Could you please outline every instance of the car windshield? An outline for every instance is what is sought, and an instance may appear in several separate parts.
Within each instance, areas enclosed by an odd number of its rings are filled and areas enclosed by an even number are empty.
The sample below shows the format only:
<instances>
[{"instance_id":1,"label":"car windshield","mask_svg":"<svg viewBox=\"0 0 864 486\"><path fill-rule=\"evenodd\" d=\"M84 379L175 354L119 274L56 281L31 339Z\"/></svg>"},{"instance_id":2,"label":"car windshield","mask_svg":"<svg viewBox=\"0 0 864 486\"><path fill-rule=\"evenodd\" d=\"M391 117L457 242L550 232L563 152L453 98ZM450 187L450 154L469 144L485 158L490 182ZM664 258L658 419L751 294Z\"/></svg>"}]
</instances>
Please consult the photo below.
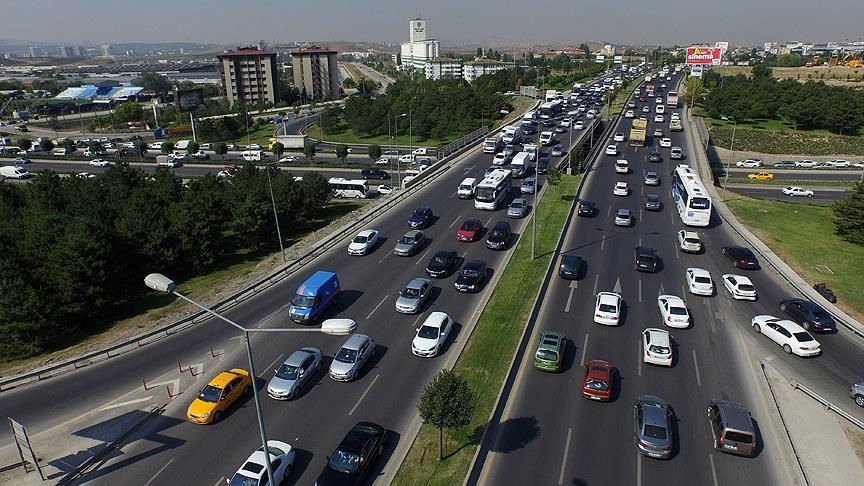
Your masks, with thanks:
<instances>
[{"instance_id":1,"label":"car windshield","mask_svg":"<svg viewBox=\"0 0 864 486\"><path fill-rule=\"evenodd\" d=\"M669 313L673 315L686 316L687 312L686 308L682 307L680 307L670 306L669 311Z\"/></svg>"},{"instance_id":2,"label":"car windshield","mask_svg":"<svg viewBox=\"0 0 864 486\"><path fill-rule=\"evenodd\" d=\"M599 311L605 313L616 313L618 308L614 305L607 304L603 304L601 303L599 307Z\"/></svg>"},{"instance_id":3,"label":"car windshield","mask_svg":"<svg viewBox=\"0 0 864 486\"><path fill-rule=\"evenodd\" d=\"M357 350L345 348L341 348L334 358L337 361L344 363L355 363L357 356Z\"/></svg>"},{"instance_id":4,"label":"car windshield","mask_svg":"<svg viewBox=\"0 0 864 486\"><path fill-rule=\"evenodd\" d=\"M233 476L228 484L231 486L258 486L258 479L249 476L243 475L238 472ZM244 470L248 470L249 464L244 465Z\"/></svg>"},{"instance_id":5,"label":"car windshield","mask_svg":"<svg viewBox=\"0 0 864 486\"><path fill-rule=\"evenodd\" d=\"M408 236L403 236L399 241L400 244L413 244L413 238L412 238Z\"/></svg>"},{"instance_id":6,"label":"car windshield","mask_svg":"<svg viewBox=\"0 0 864 486\"><path fill-rule=\"evenodd\" d=\"M796 332L798 333L794 333L795 338L800 342L807 342L814 341L814 338L807 332Z\"/></svg>"},{"instance_id":7,"label":"car windshield","mask_svg":"<svg viewBox=\"0 0 864 486\"><path fill-rule=\"evenodd\" d=\"M416 298L418 297L420 293L419 289L415 288L404 288L400 295L407 298Z\"/></svg>"},{"instance_id":8,"label":"car windshield","mask_svg":"<svg viewBox=\"0 0 864 486\"><path fill-rule=\"evenodd\" d=\"M332 455L329 460L329 466L334 469L343 472L349 473L357 471L360 461L360 456L356 454L349 452L337 449Z\"/></svg>"},{"instance_id":9,"label":"car windshield","mask_svg":"<svg viewBox=\"0 0 864 486\"><path fill-rule=\"evenodd\" d=\"M295 366L288 365L283 363L277 371L276 373L276 377L286 380L297 380L299 372L299 367Z\"/></svg>"},{"instance_id":10,"label":"car windshield","mask_svg":"<svg viewBox=\"0 0 864 486\"><path fill-rule=\"evenodd\" d=\"M368 240L369 239L365 236L363 235L359 235L354 238L353 242L362 244L367 242Z\"/></svg>"},{"instance_id":11,"label":"car windshield","mask_svg":"<svg viewBox=\"0 0 864 486\"><path fill-rule=\"evenodd\" d=\"M438 328L430 326L423 325L418 332L418 337L428 339L436 339L438 336Z\"/></svg>"},{"instance_id":12,"label":"car windshield","mask_svg":"<svg viewBox=\"0 0 864 486\"><path fill-rule=\"evenodd\" d=\"M464 268L460 274L464 277L471 278L475 278L479 276L479 272L478 269L474 268Z\"/></svg>"},{"instance_id":13,"label":"car windshield","mask_svg":"<svg viewBox=\"0 0 864 486\"><path fill-rule=\"evenodd\" d=\"M462 230L469 231L473 231L476 227L476 222L472 220L471 220L464 222L461 228Z\"/></svg>"},{"instance_id":14,"label":"car windshield","mask_svg":"<svg viewBox=\"0 0 864 486\"><path fill-rule=\"evenodd\" d=\"M504 232L501 230L493 230L491 233L490 238L496 239L500 239L504 237Z\"/></svg>"},{"instance_id":15,"label":"car windshield","mask_svg":"<svg viewBox=\"0 0 864 486\"><path fill-rule=\"evenodd\" d=\"M536 358L541 360L550 361L557 361L558 357L557 353L555 351L544 349L539 349L536 354Z\"/></svg>"},{"instance_id":16,"label":"car windshield","mask_svg":"<svg viewBox=\"0 0 864 486\"><path fill-rule=\"evenodd\" d=\"M609 386L605 382L598 380L592 379L585 383L585 387L593 390L604 391L608 390Z\"/></svg>"},{"instance_id":17,"label":"car windshield","mask_svg":"<svg viewBox=\"0 0 864 486\"><path fill-rule=\"evenodd\" d=\"M213 403L217 402L222 392L222 389L211 385L208 385L202 389L197 398L202 401L206 402Z\"/></svg>"},{"instance_id":18,"label":"car windshield","mask_svg":"<svg viewBox=\"0 0 864 486\"><path fill-rule=\"evenodd\" d=\"M295 295L291 302L295 307L311 307L314 302L314 296L308 296L296 294Z\"/></svg>"},{"instance_id":19,"label":"car windshield","mask_svg":"<svg viewBox=\"0 0 864 486\"><path fill-rule=\"evenodd\" d=\"M448 254L436 254L432 259L433 263L444 264L446 264L448 259Z\"/></svg>"},{"instance_id":20,"label":"car windshield","mask_svg":"<svg viewBox=\"0 0 864 486\"><path fill-rule=\"evenodd\" d=\"M665 428L658 426L649 424L645 424L644 431L644 435L650 438L659 439L667 439L667 432Z\"/></svg>"},{"instance_id":21,"label":"car windshield","mask_svg":"<svg viewBox=\"0 0 864 486\"><path fill-rule=\"evenodd\" d=\"M738 288L742 291L755 291L755 287L753 285L747 284L739 284Z\"/></svg>"},{"instance_id":22,"label":"car windshield","mask_svg":"<svg viewBox=\"0 0 864 486\"><path fill-rule=\"evenodd\" d=\"M656 345L652 345L648 348L652 353L665 355L670 353L670 349L668 347Z\"/></svg>"},{"instance_id":23,"label":"car windshield","mask_svg":"<svg viewBox=\"0 0 864 486\"><path fill-rule=\"evenodd\" d=\"M711 279L707 277L701 276L696 276L694 279L696 283L705 284L711 284Z\"/></svg>"},{"instance_id":24,"label":"car windshield","mask_svg":"<svg viewBox=\"0 0 864 486\"><path fill-rule=\"evenodd\" d=\"M689 244L699 244L700 242L700 240L693 238L685 238L685 240L684 241Z\"/></svg>"},{"instance_id":25,"label":"car windshield","mask_svg":"<svg viewBox=\"0 0 864 486\"><path fill-rule=\"evenodd\" d=\"M524 207L525 205L525 203L521 201L513 201L510 207L516 209L520 209Z\"/></svg>"}]
</instances>

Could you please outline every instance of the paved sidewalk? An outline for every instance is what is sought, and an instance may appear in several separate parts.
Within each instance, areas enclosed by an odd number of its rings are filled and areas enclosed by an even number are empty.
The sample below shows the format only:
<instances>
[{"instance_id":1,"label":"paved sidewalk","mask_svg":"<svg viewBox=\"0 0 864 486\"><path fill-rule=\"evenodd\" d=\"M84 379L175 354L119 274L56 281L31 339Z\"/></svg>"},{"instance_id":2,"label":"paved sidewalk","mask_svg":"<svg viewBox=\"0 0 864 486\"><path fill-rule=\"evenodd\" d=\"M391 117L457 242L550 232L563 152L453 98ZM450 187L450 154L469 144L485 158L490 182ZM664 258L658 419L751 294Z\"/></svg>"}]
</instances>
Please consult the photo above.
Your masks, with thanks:
<instances>
[{"instance_id":1,"label":"paved sidewalk","mask_svg":"<svg viewBox=\"0 0 864 486\"><path fill-rule=\"evenodd\" d=\"M788 380L779 373L773 366L765 364L765 372L795 449L810 485L821 486L864 484L864 432L833 412L827 410L818 402L800 391L793 388ZM857 456L851 440L857 440L861 457Z\"/></svg>"}]
</instances>

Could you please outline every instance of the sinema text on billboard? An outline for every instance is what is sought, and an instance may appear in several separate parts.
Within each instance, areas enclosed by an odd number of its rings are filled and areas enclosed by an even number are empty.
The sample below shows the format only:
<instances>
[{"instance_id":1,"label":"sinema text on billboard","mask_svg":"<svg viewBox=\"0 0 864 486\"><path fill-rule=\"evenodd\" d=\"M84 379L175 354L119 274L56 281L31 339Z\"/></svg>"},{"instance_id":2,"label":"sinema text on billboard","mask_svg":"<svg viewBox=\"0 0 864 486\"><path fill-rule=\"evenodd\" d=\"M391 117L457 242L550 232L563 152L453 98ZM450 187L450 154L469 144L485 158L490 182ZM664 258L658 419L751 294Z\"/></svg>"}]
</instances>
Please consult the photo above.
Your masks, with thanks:
<instances>
[{"instance_id":1,"label":"sinema text on billboard","mask_svg":"<svg viewBox=\"0 0 864 486\"><path fill-rule=\"evenodd\" d=\"M720 65L722 54L721 49L708 47L688 47L686 54L686 64L691 65Z\"/></svg>"}]
</instances>

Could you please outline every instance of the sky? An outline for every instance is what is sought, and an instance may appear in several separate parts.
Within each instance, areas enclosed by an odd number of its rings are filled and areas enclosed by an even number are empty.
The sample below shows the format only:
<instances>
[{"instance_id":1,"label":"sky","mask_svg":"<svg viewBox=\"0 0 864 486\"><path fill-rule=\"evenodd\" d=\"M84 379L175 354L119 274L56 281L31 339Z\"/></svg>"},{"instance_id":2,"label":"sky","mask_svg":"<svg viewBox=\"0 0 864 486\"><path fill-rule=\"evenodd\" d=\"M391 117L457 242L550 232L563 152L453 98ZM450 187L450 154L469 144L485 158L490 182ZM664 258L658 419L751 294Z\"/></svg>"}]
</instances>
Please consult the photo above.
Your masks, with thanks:
<instances>
[{"instance_id":1,"label":"sky","mask_svg":"<svg viewBox=\"0 0 864 486\"><path fill-rule=\"evenodd\" d=\"M666 45L727 41L734 45L795 40L799 41L864 40L864 0L712 0L595 1L573 0L426 0L421 2L405 0L138 0L0 0L2 23L0 38L51 43L191 42L240 45L258 39L281 42L304 41L373 41L400 43L407 40L409 19L419 16L427 19L428 36L450 43L521 46L548 43L610 42L619 44Z\"/></svg>"}]
</instances>

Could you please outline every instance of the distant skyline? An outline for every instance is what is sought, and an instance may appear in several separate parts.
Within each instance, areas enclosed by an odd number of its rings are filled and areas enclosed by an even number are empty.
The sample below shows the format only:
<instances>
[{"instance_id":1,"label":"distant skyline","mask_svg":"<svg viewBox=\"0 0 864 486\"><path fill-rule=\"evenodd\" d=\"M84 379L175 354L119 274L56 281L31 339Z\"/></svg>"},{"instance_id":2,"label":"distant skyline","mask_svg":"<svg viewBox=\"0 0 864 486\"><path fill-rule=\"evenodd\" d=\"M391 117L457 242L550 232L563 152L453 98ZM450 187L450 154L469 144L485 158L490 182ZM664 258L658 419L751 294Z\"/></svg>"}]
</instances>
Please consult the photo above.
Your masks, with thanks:
<instances>
[{"instance_id":1,"label":"distant skyline","mask_svg":"<svg viewBox=\"0 0 864 486\"><path fill-rule=\"evenodd\" d=\"M116 0L87 0L81 1L31 0L3 9L3 38L30 42L66 44L107 43L189 42L239 45L259 39L269 42L324 41L388 42L395 44L408 40L408 20L419 15L428 20L428 36L451 43L518 46L589 41L643 45L681 45L719 41L759 45L768 41L825 41L859 40L863 39L864 0L830 0L818 3L801 0L714 0L659 0L652 2L605 2L583 3L560 0L505 1L475 0L438 0L432 4L399 0L332 0L325 2L291 2L271 0L254 0L241 3L223 0L148 0L144 2L127 2Z\"/></svg>"}]
</instances>

